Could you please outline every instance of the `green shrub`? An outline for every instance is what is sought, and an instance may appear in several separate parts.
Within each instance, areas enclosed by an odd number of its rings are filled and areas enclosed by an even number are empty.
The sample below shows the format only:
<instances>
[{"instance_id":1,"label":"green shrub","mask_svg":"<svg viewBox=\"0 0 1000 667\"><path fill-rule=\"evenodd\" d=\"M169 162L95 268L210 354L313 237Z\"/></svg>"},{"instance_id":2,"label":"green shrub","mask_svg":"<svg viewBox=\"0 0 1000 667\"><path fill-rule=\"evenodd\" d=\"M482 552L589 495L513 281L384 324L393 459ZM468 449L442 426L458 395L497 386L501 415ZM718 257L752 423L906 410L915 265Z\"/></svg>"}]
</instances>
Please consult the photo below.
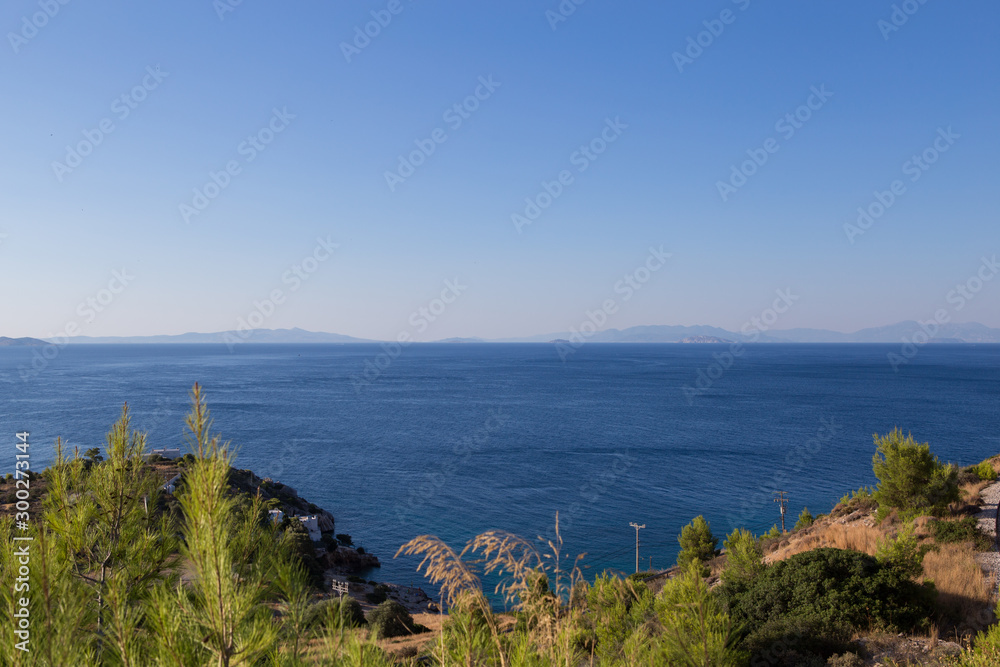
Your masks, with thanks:
<instances>
[{"instance_id":1,"label":"green shrub","mask_svg":"<svg viewBox=\"0 0 1000 667\"><path fill-rule=\"evenodd\" d=\"M666 583L656 601L656 611L663 628L661 647L665 665L735 665L743 662L743 657L733 650L730 635L732 625L729 616L718 599L701 576L701 568L697 560L691 559L684 572Z\"/></svg>"},{"instance_id":2,"label":"green shrub","mask_svg":"<svg viewBox=\"0 0 1000 667\"><path fill-rule=\"evenodd\" d=\"M349 596L345 596L341 598L335 597L322 600L314 605L311 610L311 615L315 623L320 623L329 628L348 627L359 627L367 623L360 603L355 599Z\"/></svg>"},{"instance_id":3,"label":"green shrub","mask_svg":"<svg viewBox=\"0 0 1000 667\"><path fill-rule=\"evenodd\" d=\"M411 615L400 603L393 600L385 600L367 614L367 622L378 638L389 638L411 634L418 631L422 628L414 623Z\"/></svg>"},{"instance_id":4,"label":"green shrub","mask_svg":"<svg viewBox=\"0 0 1000 667\"><path fill-rule=\"evenodd\" d=\"M898 533L895 538L884 538L878 545L875 556L878 561L884 565L896 568L905 576L909 578L918 578L923 572L922 562L927 550L920 547L914 535L914 527L912 523L907 523Z\"/></svg>"},{"instance_id":5,"label":"green shrub","mask_svg":"<svg viewBox=\"0 0 1000 667\"><path fill-rule=\"evenodd\" d=\"M291 544L291 550L295 558L300 562L307 572L310 584L315 588L320 589L324 584L323 575L325 569L316 557L315 547L309 536L308 530L298 519L290 519L287 524L281 523L285 528L286 535Z\"/></svg>"},{"instance_id":6,"label":"green shrub","mask_svg":"<svg viewBox=\"0 0 1000 667\"><path fill-rule=\"evenodd\" d=\"M935 541L941 543L954 543L970 541L974 542L976 551L991 551L993 547L993 539L979 529L978 522L975 517L966 517L956 521L949 521L937 519L932 519L929 525Z\"/></svg>"},{"instance_id":7,"label":"green shrub","mask_svg":"<svg viewBox=\"0 0 1000 667\"><path fill-rule=\"evenodd\" d=\"M358 546L356 550L359 555L364 555L366 552L364 548L360 546Z\"/></svg>"},{"instance_id":8,"label":"green shrub","mask_svg":"<svg viewBox=\"0 0 1000 667\"><path fill-rule=\"evenodd\" d=\"M830 623L816 614L797 617L774 617L761 626L752 628L741 644L751 655L750 665L767 665L771 667L822 667L828 664L827 658L853 648L850 642L852 634L850 626L842 623Z\"/></svg>"},{"instance_id":9,"label":"green shrub","mask_svg":"<svg viewBox=\"0 0 1000 667\"><path fill-rule=\"evenodd\" d=\"M867 663L858 653L850 652L846 652L842 654L831 656L826 663L827 667L865 667Z\"/></svg>"},{"instance_id":10,"label":"green shrub","mask_svg":"<svg viewBox=\"0 0 1000 667\"><path fill-rule=\"evenodd\" d=\"M388 598L387 592L377 589L370 593L366 593L365 597L368 602L372 604L379 604L385 602Z\"/></svg>"},{"instance_id":11,"label":"green shrub","mask_svg":"<svg viewBox=\"0 0 1000 667\"><path fill-rule=\"evenodd\" d=\"M858 510L868 511L877 507L877 503L873 497L874 489L867 487L863 487L844 495L840 500L838 504L831 512L831 516L836 517L842 516Z\"/></svg>"},{"instance_id":12,"label":"green shrub","mask_svg":"<svg viewBox=\"0 0 1000 667\"><path fill-rule=\"evenodd\" d=\"M796 523L793 528L793 530L798 530L812 525L814 521L814 518L807 508L804 508L800 514Z\"/></svg>"},{"instance_id":13,"label":"green shrub","mask_svg":"<svg viewBox=\"0 0 1000 667\"><path fill-rule=\"evenodd\" d=\"M362 584L366 583L364 579L355 575L350 575L347 577L347 581L353 583Z\"/></svg>"},{"instance_id":14,"label":"green shrub","mask_svg":"<svg viewBox=\"0 0 1000 667\"><path fill-rule=\"evenodd\" d=\"M716 548L718 540L712 535L709 522L700 514L689 524L683 528L681 533L678 537L681 549L677 559L677 565L686 570L688 565L694 561L698 561L701 565L702 576L708 576L708 568L703 564L718 554Z\"/></svg>"},{"instance_id":15,"label":"green shrub","mask_svg":"<svg viewBox=\"0 0 1000 667\"><path fill-rule=\"evenodd\" d=\"M653 614L654 597L645 584L629 578L624 580L606 572L597 577L592 585L586 588L586 602L587 616L590 621L588 634L579 641L586 649L588 653L593 652L599 664L614 663L620 659L622 648L629 638L642 628Z\"/></svg>"},{"instance_id":16,"label":"green shrub","mask_svg":"<svg viewBox=\"0 0 1000 667\"><path fill-rule=\"evenodd\" d=\"M765 533L763 537L768 539L772 539L778 537L780 537L782 533L777 524L774 524L770 530L766 533Z\"/></svg>"},{"instance_id":17,"label":"green shrub","mask_svg":"<svg viewBox=\"0 0 1000 667\"><path fill-rule=\"evenodd\" d=\"M353 542L351 536L348 534L336 534L335 536L342 546L348 547L353 546Z\"/></svg>"},{"instance_id":18,"label":"green shrub","mask_svg":"<svg viewBox=\"0 0 1000 667\"><path fill-rule=\"evenodd\" d=\"M997 479L998 475L990 461L986 460L975 466L974 465L974 470L980 480L987 481L992 481Z\"/></svg>"},{"instance_id":19,"label":"green shrub","mask_svg":"<svg viewBox=\"0 0 1000 667\"><path fill-rule=\"evenodd\" d=\"M831 626L848 626L859 629L875 627L905 631L924 625L932 610L933 594L930 588L916 584L896 568L881 564L876 558L859 552L830 548L822 548L798 554L771 565L761 574L745 585L724 584L721 591L735 622L752 629L765 627L769 623L784 619L801 618L814 619Z\"/></svg>"},{"instance_id":20,"label":"green shrub","mask_svg":"<svg viewBox=\"0 0 1000 667\"><path fill-rule=\"evenodd\" d=\"M885 436L873 435L877 451L873 458L873 470L879 482L873 498L879 503L880 513L885 513L891 508L897 508L904 511L925 509L940 513L947 509L949 503L959 500L958 473L956 466L942 464L930 451L929 443L917 444L909 434L904 438L901 430L897 428Z\"/></svg>"},{"instance_id":21,"label":"green shrub","mask_svg":"<svg viewBox=\"0 0 1000 667\"><path fill-rule=\"evenodd\" d=\"M993 624L988 630L978 633L973 644L973 649L964 651L958 664L962 667L994 667L1000 663L1000 624Z\"/></svg>"},{"instance_id":22,"label":"green shrub","mask_svg":"<svg viewBox=\"0 0 1000 667\"><path fill-rule=\"evenodd\" d=\"M763 572L766 566L763 561L763 553L759 540L746 530L737 528L725 539L723 544L726 552L726 564L721 576L724 582L747 582Z\"/></svg>"}]
</instances>

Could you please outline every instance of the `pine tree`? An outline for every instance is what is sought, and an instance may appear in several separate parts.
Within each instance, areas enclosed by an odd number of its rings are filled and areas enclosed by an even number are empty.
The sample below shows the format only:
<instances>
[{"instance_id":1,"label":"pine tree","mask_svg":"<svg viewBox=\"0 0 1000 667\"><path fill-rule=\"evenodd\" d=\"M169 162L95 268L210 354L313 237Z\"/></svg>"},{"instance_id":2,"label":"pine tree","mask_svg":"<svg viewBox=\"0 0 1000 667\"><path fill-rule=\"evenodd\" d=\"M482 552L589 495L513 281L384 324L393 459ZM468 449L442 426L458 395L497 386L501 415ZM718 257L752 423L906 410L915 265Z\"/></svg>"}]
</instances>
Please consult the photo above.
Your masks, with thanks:
<instances>
[{"instance_id":1,"label":"pine tree","mask_svg":"<svg viewBox=\"0 0 1000 667\"><path fill-rule=\"evenodd\" d=\"M275 544L264 544L266 521L258 515L254 524L253 507L240 518L238 501L228 493L228 475L233 454L229 443L222 443L220 437L210 435L211 419L198 384L192 390L192 409L187 419L196 459L186 468L185 488L179 499L185 517L186 539L182 553L189 562L194 574L189 597L186 591L180 591L178 602L185 610L213 663L221 667L256 663L275 649L277 637L270 610L263 605L268 573L275 550ZM253 535L241 534L248 522L256 527Z\"/></svg>"},{"instance_id":2,"label":"pine tree","mask_svg":"<svg viewBox=\"0 0 1000 667\"><path fill-rule=\"evenodd\" d=\"M694 561L701 563L701 570L704 576L708 576L708 568L703 564L717 555L716 547L719 540L712 535L709 522L700 514L689 524L683 528L678 538L681 548L677 561L678 565L685 569Z\"/></svg>"}]
</instances>

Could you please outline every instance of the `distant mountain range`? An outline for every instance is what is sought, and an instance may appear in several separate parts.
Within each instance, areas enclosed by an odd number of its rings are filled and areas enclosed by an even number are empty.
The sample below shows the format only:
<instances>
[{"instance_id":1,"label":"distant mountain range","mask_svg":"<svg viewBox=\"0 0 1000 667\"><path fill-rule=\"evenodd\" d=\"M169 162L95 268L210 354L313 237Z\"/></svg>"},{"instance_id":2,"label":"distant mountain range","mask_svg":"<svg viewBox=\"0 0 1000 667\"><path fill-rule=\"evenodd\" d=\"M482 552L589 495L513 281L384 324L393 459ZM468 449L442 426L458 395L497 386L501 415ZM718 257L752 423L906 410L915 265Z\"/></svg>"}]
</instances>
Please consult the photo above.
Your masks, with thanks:
<instances>
[{"instance_id":1,"label":"distant mountain range","mask_svg":"<svg viewBox=\"0 0 1000 667\"><path fill-rule=\"evenodd\" d=\"M887 326L864 329L851 333L805 328L773 330L754 336L710 326L653 325L603 330L585 338L586 342L605 343L724 343L729 341L771 343L901 343L922 331L921 325L913 320ZM380 341L332 333L314 332L294 328L290 329L259 329L241 332L189 333L173 335L118 337L98 337L78 336L70 339L71 344L198 344L243 342L248 343L321 343L332 344L376 343ZM949 323L940 326L929 341L937 343L1000 343L1000 330L975 323ZM559 332L519 338L491 339L459 337L434 341L441 343L464 343L547 342L578 339L572 332ZM0 338L0 346L19 346L44 345L49 342L31 338ZM915 339L922 344L923 335Z\"/></svg>"},{"instance_id":2,"label":"distant mountain range","mask_svg":"<svg viewBox=\"0 0 1000 667\"><path fill-rule=\"evenodd\" d=\"M244 343L374 343L379 341L362 339L340 334L308 331L298 328L291 329L258 329L247 331L232 331L209 333L188 333L176 335L137 336L127 337L100 337L78 336L69 338L70 344L199 344L243 342Z\"/></svg>"},{"instance_id":3,"label":"distant mountain range","mask_svg":"<svg viewBox=\"0 0 1000 667\"><path fill-rule=\"evenodd\" d=\"M637 326L622 330L610 329L598 332L586 338L588 342L644 343L717 342L712 339L746 342L775 343L899 343L922 331L921 325L915 321L904 321L889 326L863 329L852 333L845 333L821 329L797 329L771 330L754 336L710 326L681 326L659 325ZM947 323L938 327L930 340L940 343L1000 343L1000 329L990 328L978 323ZM569 332L558 332L524 338L506 339L490 342L545 342L561 339L571 339L573 335ZM916 340L924 341L922 335Z\"/></svg>"},{"instance_id":4,"label":"distant mountain range","mask_svg":"<svg viewBox=\"0 0 1000 667\"><path fill-rule=\"evenodd\" d=\"M12 338L0 336L0 346L33 346L46 345L46 341L41 340L34 338L25 337L19 338Z\"/></svg>"}]
</instances>

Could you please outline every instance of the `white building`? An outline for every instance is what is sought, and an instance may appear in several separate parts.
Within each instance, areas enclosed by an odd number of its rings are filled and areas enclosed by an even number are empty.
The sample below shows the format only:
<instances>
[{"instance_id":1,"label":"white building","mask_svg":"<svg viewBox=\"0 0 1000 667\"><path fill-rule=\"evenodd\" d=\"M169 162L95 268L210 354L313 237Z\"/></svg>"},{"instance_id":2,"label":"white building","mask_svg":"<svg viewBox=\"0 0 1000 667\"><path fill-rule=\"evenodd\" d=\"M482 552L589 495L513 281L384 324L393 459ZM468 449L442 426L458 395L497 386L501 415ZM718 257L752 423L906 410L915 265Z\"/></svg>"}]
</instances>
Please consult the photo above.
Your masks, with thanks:
<instances>
[{"instance_id":1,"label":"white building","mask_svg":"<svg viewBox=\"0 0 1000 667\"><path fill-rule=\"evenodd\" d=\"M158 449L152 449L149 453L150 455L157 454L164 458L173 459L180 457L180 448L160 448Z\"/></svg>"},{"instance_id":2,"label":"white building","mask_svg":"<svg viewBox=\"0 0 1000 667\"><path fill-rule=\"evenodd\" d=\"M172 478L165 483L165 484L161 486L161 490L168 492L166 493L174 494L177 484L181 478L181 474L179 473Z\"/></svg>"},{"instance_id":3,"label":"white building","mask_svg":"<svg viewBox=\"0 0 1000 667\"><path fill-rule=\"evenodd\" d=\"M306 516L305 515L296 517L301 521L308 531L311 541L321 541L322 535L318 523L318 516L316 515Z\"/></svg>"}]
</instances>

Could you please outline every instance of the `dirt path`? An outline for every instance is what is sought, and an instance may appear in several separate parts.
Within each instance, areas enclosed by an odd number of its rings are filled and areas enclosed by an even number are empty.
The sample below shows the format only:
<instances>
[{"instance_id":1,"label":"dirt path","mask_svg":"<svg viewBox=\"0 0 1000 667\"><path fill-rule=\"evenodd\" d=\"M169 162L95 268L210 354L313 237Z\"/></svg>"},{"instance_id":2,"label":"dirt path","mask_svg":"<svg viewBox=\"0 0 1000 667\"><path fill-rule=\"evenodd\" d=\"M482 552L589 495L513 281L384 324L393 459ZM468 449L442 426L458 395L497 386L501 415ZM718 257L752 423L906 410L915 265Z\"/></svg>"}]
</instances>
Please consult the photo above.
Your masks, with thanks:
<instances>
[{"instance_id":1,"label":"dirt path","mask_svg":"<svg viewBox=\"0 0 1000 667\"><path fill-rule=\"evenodd\" d=\"M1000 502L1000 480L986 487L979 493L982 501L980 510L977 514L978 525L982 531L996 540L996 517L998 502ZM977 560L986 572L993 576L995 587L1000 585L1000 555L995 548L990 552L983 552L976 555ZM1000 590L995 588L995 594Z\"/></svg>"}]
</instances>

